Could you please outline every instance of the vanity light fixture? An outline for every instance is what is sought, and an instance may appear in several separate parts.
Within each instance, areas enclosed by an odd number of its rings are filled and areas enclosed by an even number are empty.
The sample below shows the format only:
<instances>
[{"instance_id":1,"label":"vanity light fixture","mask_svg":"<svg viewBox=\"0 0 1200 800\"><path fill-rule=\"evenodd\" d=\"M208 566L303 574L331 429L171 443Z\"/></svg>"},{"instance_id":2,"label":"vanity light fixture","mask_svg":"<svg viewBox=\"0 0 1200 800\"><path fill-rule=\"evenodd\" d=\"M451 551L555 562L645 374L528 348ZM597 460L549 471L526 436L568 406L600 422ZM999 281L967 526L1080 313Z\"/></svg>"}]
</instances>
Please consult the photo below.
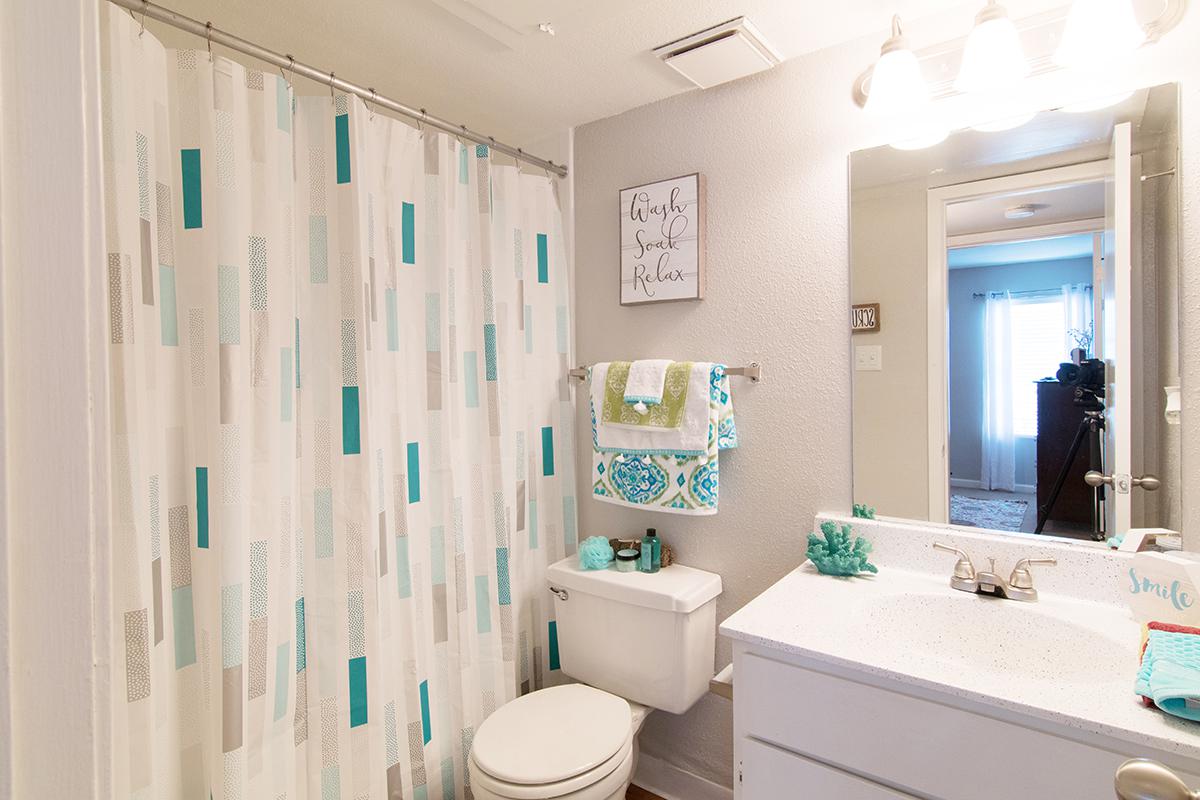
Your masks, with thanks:
<instances>
[{"instance_id":1,"label":"vanity light fixture","mask_svg":"<svg viewBox=\"0 0 1200 800\"><path fill-rule=\"evenodd\" d=\"M1029 74L1029 68L1016 27L1005 8L994 0L988 0L983 9L977 14L975 24L967 40L959 73L954 85L955 90L964 93L989 92L1012 90Z\"/></svg>"},{"instance_id":2,"label":"vanity light fixture","mask_svg":"<svg viewBox=\"0 0 1200 800\"><path fill-rule=\"evenodd\" d=\"M902 112L920 114L929 103L929 92L921 72L920 64L902 33L899 14L892 17L892 34L881 47L880 56L873 69L870 81L870 88L864 108L868 112L873 114L888 115Z\"/></svg>"},{"instance_id":3,"label":"vanity light fixture","mask_svg":"<svg viewBox=\"0 0 1200 800\"><path fill-rule=\"evenodd\" d=\"M1078 69L1094 68L1120 59L1136 50L1146 41L1147 35L1135 16L1131 0L1073 0L1061 41L1053 56L1054 63L1063 67Z\"/></svg>"}]
</instances>

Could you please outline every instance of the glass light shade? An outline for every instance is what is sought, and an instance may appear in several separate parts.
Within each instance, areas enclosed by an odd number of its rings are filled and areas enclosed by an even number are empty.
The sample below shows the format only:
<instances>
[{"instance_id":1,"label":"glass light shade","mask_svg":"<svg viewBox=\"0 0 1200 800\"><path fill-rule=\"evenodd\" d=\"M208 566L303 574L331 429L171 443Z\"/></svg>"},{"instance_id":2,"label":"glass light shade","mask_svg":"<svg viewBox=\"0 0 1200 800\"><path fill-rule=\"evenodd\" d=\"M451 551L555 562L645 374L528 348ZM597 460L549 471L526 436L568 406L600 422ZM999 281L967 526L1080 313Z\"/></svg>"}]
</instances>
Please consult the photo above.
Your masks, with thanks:
<instances>
[{"instance_id":1,"label":"glass light shade","mask_svg":"<svg viewBox=\"0 0 1200 800\"><path fill-rule=\"evenodd\" d=\"M976 24L968 37L960 70L954 85L956 90L965 93L1013 89L1030 71L1025 57L1016 26L1001 6L989 3L977 17Z\"/></svg>"},{"instance_id":2,"label":"glass light shade","mask_svg":"<svg viewBox=\"0 0 1200 800\"><path fill-rule=\"evenodd\" d=\"M1033 119L1036 114L1032 111L1012 116L1000 118L974 124L971 127L975 130L981 132L999 132L1013 129L1021 126Z\"/></svg>"},{"instance_id":3,"label":"glass light shade","mask_svg":"<svg viewBox=\"0 0 1200 800\"><path fill-rule=\"evenodd\" d=\"M929 103L929 92L922 76L919 62L912 51L902 46L890 49L887 44L875 66L870 79L870 89L864 108L868 113L885 115L906 112L920 112L923 107Z\"/></svg>"},{"instance_id":4,"label":"glass light shade","mask_svg":"<svg viewBox=\"0 0 1200 800\"><path fill-rule=\"evenodd\" d=\"M1074 0L1067 21L1063 36L1053 58L1056 65L1072 68L1088 68L1107 63L1131 53L1143 44L1146 38L1145 30L1139 24L1134 13L1131 0Z\"/></svg>"}]
</instances>

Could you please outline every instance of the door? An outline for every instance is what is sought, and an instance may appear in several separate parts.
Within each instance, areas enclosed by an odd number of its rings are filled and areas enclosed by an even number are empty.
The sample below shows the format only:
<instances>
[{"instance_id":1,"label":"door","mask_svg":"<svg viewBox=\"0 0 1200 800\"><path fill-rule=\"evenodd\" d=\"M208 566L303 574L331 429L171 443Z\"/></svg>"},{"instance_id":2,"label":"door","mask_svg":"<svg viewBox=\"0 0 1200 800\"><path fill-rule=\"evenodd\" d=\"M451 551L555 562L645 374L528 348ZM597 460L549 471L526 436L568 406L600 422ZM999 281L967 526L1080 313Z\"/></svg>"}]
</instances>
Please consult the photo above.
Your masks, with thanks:
<instances>
[{"instance_id":1,"label":"door","mask_svg":"<svg viewBox=\"0 0 1200 800\"><path fill-rule=\"evenodd\" d=\"M1130 494L1130 476L1132 472L1132 438L1131 433L1132 385L1130 377L1132 358L1132 136L1130 123L1122 123L1115 126L1110 147L1111 172L1106 181L1104 249L1102 273L1100 329L1096 337L1099 344L1096 356L1105 362L1105 404L1104 473L1113 477L1112 485L1105 490L1105 532L1110 536L1125 534L1131 526L1132 506Z\"/></svg>"}]
</instances>

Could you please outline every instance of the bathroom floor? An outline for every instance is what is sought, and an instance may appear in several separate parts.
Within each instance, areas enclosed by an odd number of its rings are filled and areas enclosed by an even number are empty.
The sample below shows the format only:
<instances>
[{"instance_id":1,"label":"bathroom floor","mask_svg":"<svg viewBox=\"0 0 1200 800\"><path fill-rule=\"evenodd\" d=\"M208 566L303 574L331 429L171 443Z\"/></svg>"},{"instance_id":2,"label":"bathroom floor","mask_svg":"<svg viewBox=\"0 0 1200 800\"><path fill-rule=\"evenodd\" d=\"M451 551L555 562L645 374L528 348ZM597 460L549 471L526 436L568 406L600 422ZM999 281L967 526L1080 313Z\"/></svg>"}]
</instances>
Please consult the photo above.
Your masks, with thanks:
<instances>
[{"instance_id":1,"label":"bathroom floor","mask_svg":"<svg viewBox=\"0 0 1200 800\"><path fill-rule=\"evenodd\" d=\"M637 786L631 785L628 790L626 796L626 800L664 800L661 797Z\"/></svg>"}]
</instances>

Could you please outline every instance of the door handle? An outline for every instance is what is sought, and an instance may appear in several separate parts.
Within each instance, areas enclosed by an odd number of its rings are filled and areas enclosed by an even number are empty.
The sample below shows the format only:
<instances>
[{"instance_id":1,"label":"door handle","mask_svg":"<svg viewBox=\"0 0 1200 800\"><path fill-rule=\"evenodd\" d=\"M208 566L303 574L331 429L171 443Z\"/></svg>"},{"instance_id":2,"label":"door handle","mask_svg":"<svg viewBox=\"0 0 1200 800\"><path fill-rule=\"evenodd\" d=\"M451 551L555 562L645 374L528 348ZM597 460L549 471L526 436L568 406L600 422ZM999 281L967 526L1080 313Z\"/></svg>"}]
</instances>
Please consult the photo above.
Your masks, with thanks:
<instances>
[{"instance_id":1,"label":"door handle","mask_svg":"<svg viewBox=\"0 0 1200 800\"><path fill-rule=\"evenodd\" d=\"M1114 782L1117 797L1121 800L1200 800L1200 792L1194 792L1171 770L1162 764L1152 760L1139 758L1126 761L1116 771Z\"/></svg>"},{"instance_id":2,"label":"door handle","mask_svg":"<svg viewBox=\"0 0 1200 800\"><path fill-rule=\"evenodd\" d=\"M1147 474L1140 477L1134 477L1127 475L1105 475L1095 470L1084 473L1083 480L1091 487L1109 486L1115 489L1118 493L1127 494L1132 487L1139 487L1147 491L1154 491L1160 488L1162 482L1158 477L1151 474Z\"/></svg>"}]
</instances>

